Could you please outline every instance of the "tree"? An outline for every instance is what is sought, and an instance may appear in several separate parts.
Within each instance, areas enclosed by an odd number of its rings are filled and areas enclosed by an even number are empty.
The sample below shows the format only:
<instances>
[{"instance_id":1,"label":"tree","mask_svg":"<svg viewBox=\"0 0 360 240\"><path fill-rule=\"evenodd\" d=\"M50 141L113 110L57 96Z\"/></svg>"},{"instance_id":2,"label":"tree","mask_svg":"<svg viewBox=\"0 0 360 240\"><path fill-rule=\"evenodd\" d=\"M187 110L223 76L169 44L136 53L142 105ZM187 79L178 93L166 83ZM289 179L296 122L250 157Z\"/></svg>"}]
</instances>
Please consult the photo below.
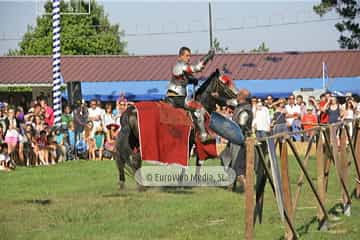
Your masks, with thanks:
<instances>
[{"instance_id":1,"label":"tree","mask_svg":"<svg viewBox=\"0 0 360 240\"><path fill-rule=\"evenodd\" d=\"M223 48L222 46L221 48L220 41L215 37L213 41L213 45L215 49L215 51L221 53L225 53L228 49L228 47Z\"/></svg>"},{"instance_id":2,"label":"tree","mask_svg":"<svg viewBox=\"0 0 360 240\"><path fill-rule=\"evenodd\" d=\"M262 42L259 47L254 49L250 50L251 53L264 53L269 52L269 48L267 48L264 42Z\"/></svg>"},{"instance_id":3,"label":"tree","mask_svg":"<svg viewBox=\"0 0 360 240\"><path fill-rule=\"evenodd\" d=\"M119 24L111 25L107 16L104 12L103 6L99 5L93 0L91 2L91 15L61 15L61 53L64 55L93 55L116 54L126 54L126 47L127 43L121 39L125 33L119 29ZM29 26L27 31L19 44L20 49L14 50L9 50L8 55L52 55L52 14L45 14L37 18L36 27ZM67 2L61 1L60 8L62 11L64 9L75 8L75 2L71 1ZM45 12L52 13L52 4L49 0L44 6ZM88 5L82 0L80 8L87 9Z\"/></svg>"},{"instance_id":4,"label":"tree","mask_svg":"<svg viewBox=\"0 0 360 240\"><path fill-rule=\"evenodd\" d=\"M355 0L322 0L320 4L314 6L313 8L316 13L322 17L324 15L334 8L336 11L343 19L342 21L335 24L336 29L340 32L340 36L338 40L341 48L348 49L360 49L360 28L359 21L356 19L360 17L360 2Z\"/></svg>"}]
</instances>

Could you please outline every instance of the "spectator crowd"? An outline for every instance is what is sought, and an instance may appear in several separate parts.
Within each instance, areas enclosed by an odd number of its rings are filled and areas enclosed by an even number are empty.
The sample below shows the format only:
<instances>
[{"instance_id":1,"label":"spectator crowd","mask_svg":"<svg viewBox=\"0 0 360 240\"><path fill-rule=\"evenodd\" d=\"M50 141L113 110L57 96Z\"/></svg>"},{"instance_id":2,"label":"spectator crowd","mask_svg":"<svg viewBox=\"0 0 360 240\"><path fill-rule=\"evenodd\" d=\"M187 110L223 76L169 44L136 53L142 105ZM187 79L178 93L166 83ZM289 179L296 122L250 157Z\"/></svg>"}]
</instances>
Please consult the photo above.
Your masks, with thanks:
<instances>
[{"instance_id":1,"label":"spectator crowd","mask_svg":"<svg viewBox=\"0 0 360 240\"><path fill-rule=\"evenodd\" d=\"M0 102L0 169L5 170L10 170L18 164L29 166L45 166L68 160L85 159L99 160L108 159L113 159L116 138L121 127L120 122L121 115L131 103L121 96L114 105L110 103L103 104L100 100L92 100L87 103L83 101L77 102L74 107L67 105L63 107L61 127L54 127L54 113L44 97L31 102L27 110L22 106L14 106L10 103ZM310 96L306 102L301 95L296 96L291 95L286 99L274 99L270 95L263 99L253 97L249 100L252 106L253 118L252 126L254 135L259 138L286 131L296 131L309 129L319 124L329 124L343 121L350 125L353 119L360 117L360 102L350 95L345 97L340 104L337 98L328 93L323 93L318 100ZM295 141L307 141L312 133L307 130L306 134L293 135ZM217 110L229 118L232 118L232 107L222 107Z\"/></svg>"},{"instance_id":2,"label":"spectator crowd","mask_svg":"<svg viewBox=\"0 0 360 240\"><path fill-rule=\"evenodd\" d=\"M27 110L24 106L14 106L12 103L0 102L0 169L8 171L15 168L17 164L28 166L45 166L68 160L85 159L99 160L108 159L112 160L115 146L115 141L120 128L120 117L130 103L124 97L120 97L114 105L111 103L103 103L97 100L91 100L88 104L84 101L78 101L74 106L64 105L61 120L61 127L54 126L54 111L47 103L46 98L39 98L31 102Z\"/></svg>"},{"instance_id":3,"label":"spectator crowd","mask_svg":"<svg viewBox=\"0 0 360 240\"><path fill-rule=\"evenodd\" d=\"M253 115L252 128L252 133L258 138L262 138L274 134L281 133L287 131L295 132L312 128L320 124L331 124L343 121L350 126L350 134L352 134L352 121L356 118L360 118L360 106L359 99L355 99L350 93L343 97L337 97L328 92L321 95L319 99L311 96L305 101L303 95L291 95L286 98L275 99L270 95L263 99L252 97L250 100ZM305 133L293 134L293 140L298 141L307 141L313 133L310 131L305 131ZM232 109L229 107L223 107L218 109L225 116L232 118Z\"/></svg>"}]
</instances>

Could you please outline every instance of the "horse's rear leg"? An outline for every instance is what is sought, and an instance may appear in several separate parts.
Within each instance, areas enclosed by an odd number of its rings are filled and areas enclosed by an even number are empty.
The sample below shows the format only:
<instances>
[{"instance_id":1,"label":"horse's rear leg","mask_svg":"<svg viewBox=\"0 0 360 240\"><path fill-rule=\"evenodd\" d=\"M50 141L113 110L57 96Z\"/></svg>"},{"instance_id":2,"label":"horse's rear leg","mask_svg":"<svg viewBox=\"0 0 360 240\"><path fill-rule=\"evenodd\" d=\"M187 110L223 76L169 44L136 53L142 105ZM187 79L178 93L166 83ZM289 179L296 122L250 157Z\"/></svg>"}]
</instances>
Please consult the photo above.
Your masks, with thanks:
<instances>
[{"instance_id":1,"label":"horse's rear leg","mask_svg":"<svg viewBox=\"0 0 360 240\"><path fill-rule=\"evenodd\" d=\"M116 142L116 150L114 155L119 173L119 186L120 190L124 189L125 185L125 165L127 161L129 161L132 152L129 143L129 131L126 131L126 127L123 127L120 132Z\"/></svg>"}]
</instances>

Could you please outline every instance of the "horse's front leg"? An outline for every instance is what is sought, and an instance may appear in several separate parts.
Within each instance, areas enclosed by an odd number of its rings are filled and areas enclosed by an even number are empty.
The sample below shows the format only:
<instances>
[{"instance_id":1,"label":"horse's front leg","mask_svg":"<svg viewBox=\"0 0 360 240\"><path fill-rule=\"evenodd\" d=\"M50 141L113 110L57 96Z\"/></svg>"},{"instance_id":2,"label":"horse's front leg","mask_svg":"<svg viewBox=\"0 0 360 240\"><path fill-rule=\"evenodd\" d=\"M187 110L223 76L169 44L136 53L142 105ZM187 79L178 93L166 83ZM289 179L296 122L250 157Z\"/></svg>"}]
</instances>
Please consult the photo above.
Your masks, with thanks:
<instances>
[{"instance_id":1,"label":"horse's front leg","mask_svg":"<svg viewBox=\"0 0 360 240\"><path fill-rule=\"evenodd\" d=\"M120 155L122 154L117 150L114 155L117 166L119 173L119 190L123 190L125 186L125 172L124 168L125 166L125 162Z\"/></svg>"},{"instance_id":2,"label":"horse's front leg","mask_svg":"<svg viewBox=\"0 0 360 240\"><path fill-rule=\"evenodd\" d=\"M139 179L143 179L142 178L141 170L142 164L141 156L139 151L133 151L133 153L131 155L130 161L130 165L135 175L135 172L137 176ZM144 186L140 183L137 181L136 180L137 186L137 190L141 192L146 190L145 186Z\"/></svg>"}]
</instances>

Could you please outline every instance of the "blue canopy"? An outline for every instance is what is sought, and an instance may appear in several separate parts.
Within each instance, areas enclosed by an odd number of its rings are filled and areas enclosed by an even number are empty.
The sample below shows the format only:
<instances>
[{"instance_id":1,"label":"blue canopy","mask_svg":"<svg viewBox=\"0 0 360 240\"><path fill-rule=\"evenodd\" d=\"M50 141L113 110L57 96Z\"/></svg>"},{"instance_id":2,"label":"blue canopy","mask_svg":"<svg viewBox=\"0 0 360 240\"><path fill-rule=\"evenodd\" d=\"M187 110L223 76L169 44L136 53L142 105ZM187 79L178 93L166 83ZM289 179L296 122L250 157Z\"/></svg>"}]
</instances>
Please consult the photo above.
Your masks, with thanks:
<instances>
[{"instance_id":1,"label":"blue canopy","mask_svg":"<svg viewBox=\"0 0 360 240\"><path fill-rule=\"evenodd\" d=\"M82 82L81 85L83 97L85 100L98 99L102 101L116 101L123 92L126 98L131 101L159 100L163 98L166 91L167 81L120 81L118 82Z\"/></svg>"},{"instance_id":2,"label":"blue canopy","mask_svg":"<svg viewBox=\"0 0 360 240\"><path fill-rule=\"evenodd\" d=\"M126 98L131 101L155 100L159 100L164 98L167 89L168 81L164 80L158 80L156 81L130 81L108 82L82 82L82 92L84 100L98 99L102 101L116 101L122 92L125 93ZM318 89L322 88L322 78L304 78L300 79L288 79L254 80L236 80L235 83L238 88L248 88L253 96L254 96L263 98L270 94L276 98L285 97L289 96L292 92L301 88L311 88ZM350 78L333 78L328 90L345 92L360 93L360 77L352 77Z\"/></svg>"}]
</instances>

